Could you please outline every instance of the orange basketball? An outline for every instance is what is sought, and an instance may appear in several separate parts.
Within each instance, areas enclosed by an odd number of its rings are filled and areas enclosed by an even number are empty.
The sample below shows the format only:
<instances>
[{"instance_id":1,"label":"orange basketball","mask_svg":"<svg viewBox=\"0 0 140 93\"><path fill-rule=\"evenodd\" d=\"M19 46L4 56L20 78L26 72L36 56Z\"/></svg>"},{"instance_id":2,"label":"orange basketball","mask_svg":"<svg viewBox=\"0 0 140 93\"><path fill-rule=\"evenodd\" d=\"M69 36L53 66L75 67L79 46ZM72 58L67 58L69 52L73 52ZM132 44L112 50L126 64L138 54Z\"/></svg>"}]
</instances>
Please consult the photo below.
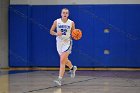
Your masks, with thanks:
<instances>
[{"instance_id":1,"label":"orange basketball","mask_svg":"<svg viewBox=\"0 0 140 93\"><path fill-rule=\"evenodd\" d=\"M81 39L82 35L82 31L79 29L74 29L71 34L73 39L76 40L77 40Z\"/></svg>"}]
</instances>

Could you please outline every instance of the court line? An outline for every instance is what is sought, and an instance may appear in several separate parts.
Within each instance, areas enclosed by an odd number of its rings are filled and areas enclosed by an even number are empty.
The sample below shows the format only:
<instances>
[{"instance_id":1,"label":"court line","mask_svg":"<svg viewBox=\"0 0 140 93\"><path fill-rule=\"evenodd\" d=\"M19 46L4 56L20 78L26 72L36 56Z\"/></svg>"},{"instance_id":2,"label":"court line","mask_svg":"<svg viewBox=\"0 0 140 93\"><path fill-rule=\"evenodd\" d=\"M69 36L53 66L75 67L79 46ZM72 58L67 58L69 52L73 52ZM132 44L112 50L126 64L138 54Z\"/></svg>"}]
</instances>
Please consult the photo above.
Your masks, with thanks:
<instances>
[{"instance_id":1,"label":"court line","mask_svg":"<svg viewBox=\"0 0 140 93\"><path fill-rule=\"evenodd\" d=\"M28 93L35 92L43 90L51 89L52 88L61 87L67 85L78 83L87 81L91 80L96 79L95 77L93 78L87 79L85 80L77 81L65 84L63 84L60 86L53 86L45 88L40 89L32 90L25 92L22 93Z\"/></svg>"}]
</instances>

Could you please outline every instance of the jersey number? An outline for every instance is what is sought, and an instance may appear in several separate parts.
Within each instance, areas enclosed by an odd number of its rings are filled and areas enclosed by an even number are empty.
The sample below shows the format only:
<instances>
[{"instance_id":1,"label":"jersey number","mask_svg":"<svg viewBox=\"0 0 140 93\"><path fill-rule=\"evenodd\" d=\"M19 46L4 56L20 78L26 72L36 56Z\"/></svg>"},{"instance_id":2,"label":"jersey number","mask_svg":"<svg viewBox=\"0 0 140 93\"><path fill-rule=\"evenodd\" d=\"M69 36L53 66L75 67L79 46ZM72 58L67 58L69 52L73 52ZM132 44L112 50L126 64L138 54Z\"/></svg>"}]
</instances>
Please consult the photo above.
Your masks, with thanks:
<instances>
[{"instance_id":1,"label":"jersey number","mask_svg":"<svg viewBox=\"0 0 140 93\"><path fill-rule=\"evenodd\" d=\"M62 35L66 35L67 29L61 29Z\"/></svg>"}]
</instances>

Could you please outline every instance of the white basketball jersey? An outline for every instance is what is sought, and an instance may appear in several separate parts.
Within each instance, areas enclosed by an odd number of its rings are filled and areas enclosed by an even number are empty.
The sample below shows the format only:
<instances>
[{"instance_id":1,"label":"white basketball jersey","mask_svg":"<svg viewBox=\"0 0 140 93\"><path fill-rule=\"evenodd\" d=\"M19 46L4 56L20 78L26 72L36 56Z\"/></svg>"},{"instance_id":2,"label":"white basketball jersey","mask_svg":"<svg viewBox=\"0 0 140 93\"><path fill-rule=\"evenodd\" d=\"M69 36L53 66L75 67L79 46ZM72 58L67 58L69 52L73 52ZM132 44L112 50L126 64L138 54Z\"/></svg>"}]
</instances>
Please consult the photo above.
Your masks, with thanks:
<instances>
[{"instance_id":1,"label":"white basketball jersey","mask_svg":"<svg viewBox=\"0 0 140 93\"><path fill-rule=\"evenodd\" d=\"M64 23L60 17L58 20L57 18L57 31L61 31L62 32L62 36L57 36L57 39L66 40L66 39L70 39L71 35L72 21L73 20L68 19L67 22Z\"/></svg>"}]
</instances>

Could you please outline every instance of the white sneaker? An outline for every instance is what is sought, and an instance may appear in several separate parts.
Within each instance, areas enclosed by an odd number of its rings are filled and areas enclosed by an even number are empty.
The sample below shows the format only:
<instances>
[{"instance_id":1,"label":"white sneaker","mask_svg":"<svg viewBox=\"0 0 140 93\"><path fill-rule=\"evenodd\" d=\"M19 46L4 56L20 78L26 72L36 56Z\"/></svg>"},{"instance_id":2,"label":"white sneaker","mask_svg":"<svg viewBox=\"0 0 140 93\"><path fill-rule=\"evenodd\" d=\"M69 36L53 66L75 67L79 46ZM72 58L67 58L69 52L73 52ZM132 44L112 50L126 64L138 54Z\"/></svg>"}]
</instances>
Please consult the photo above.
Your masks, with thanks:
<instances>
[{"instance_id":1,"label":"white sneaker","mask_svg":"<svg viewBox=\"0 0 140 93\"><path fill-rule=\"evenodd\" d=\"M61 79L58 79L56 80L53 81L58 85L61 86Z\"/></svg>"},{"instance_id":2,"label":"white sneaker","mask_svg":"<svg viewBox=\"0 0 140 93\"><path fill-rule=\"evenodd\" d=\"M71 78L74 78L75 77L75 73L77 69L77 66L73 66L73 70L70 70L71 74Z\"/></svg>"}]
</instances>

